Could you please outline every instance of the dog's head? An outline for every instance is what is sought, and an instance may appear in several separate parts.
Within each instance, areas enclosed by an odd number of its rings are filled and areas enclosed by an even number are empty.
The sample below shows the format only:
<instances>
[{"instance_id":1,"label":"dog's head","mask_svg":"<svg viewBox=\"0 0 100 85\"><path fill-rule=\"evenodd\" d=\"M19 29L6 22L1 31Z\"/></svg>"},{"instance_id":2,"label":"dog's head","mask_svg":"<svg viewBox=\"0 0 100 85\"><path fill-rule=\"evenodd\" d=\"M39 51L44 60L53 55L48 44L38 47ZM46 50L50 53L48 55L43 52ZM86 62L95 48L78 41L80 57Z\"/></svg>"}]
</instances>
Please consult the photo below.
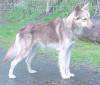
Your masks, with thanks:
<instances>
[{"instance_id":1,"label":"dog's head","mask_svg":"<svg viewBox=\"0 0 100 85\"><path fill-rule=\"evenodd\" d=\"M78 27L85 28L83 27L91 28L93 25L91 20L90 17L89 8L87 3L86 5L84 5L81 9L78 5L75 9L74 12L74 19L73 20L75 25Z\"/></svg>"}]
</instances>

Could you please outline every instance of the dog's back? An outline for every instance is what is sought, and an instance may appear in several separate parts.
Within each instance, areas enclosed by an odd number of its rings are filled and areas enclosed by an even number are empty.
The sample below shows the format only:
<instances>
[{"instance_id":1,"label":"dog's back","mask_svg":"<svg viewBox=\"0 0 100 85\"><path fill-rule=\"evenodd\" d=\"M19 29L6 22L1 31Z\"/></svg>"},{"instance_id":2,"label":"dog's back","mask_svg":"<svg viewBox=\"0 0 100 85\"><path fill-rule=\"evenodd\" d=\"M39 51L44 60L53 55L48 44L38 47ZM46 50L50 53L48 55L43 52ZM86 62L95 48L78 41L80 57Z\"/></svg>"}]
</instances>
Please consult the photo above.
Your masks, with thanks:
<instances>
[{"instance_id":1,"label":"dog's back","mask_svg":"<svg viewBox=\"0 0 100 85\"><path fill-rule=\"evenodd\" d=\"M62 20L59 18L56 19L47 24L29 24L22 29L21 29L19 33L20 33L20 37L25 37L25 34L26 36L29 32L32 36L32 40L36 40L41 41L45 43L50 42L59 42L59 39L57 31L59 32L60 36L62 35L60 31L62 30L61 27Z\"/></svg>"}]
</instances>

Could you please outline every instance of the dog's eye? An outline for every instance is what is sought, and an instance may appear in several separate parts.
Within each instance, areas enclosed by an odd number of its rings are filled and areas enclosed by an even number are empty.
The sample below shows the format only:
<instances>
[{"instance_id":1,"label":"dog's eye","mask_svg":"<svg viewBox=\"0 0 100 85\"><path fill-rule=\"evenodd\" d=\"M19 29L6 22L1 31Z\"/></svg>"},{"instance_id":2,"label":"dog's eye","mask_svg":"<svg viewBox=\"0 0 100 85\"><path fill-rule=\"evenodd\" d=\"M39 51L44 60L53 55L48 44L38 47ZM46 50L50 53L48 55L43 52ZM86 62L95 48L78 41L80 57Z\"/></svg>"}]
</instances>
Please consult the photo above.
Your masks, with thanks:
<instances>
[{"instance_id":1,"label":"dog's eye","mask_svg":"<svg viewBox=\"0 0 100 85\"><path fill-rule=\"evenodd\" d=\"M86 21L88 19L86 18L82 18L82 20Z\"/></svg>"},{"instance_id":2,"label":"dog's eye","mask_svg":"<svg viewBox=\"0 0 100 85\"><path fill-rule=\"evenodd\" d=\"M76 20L80 20L80 17L77 17Z\"/></svg>"}]
</instances>

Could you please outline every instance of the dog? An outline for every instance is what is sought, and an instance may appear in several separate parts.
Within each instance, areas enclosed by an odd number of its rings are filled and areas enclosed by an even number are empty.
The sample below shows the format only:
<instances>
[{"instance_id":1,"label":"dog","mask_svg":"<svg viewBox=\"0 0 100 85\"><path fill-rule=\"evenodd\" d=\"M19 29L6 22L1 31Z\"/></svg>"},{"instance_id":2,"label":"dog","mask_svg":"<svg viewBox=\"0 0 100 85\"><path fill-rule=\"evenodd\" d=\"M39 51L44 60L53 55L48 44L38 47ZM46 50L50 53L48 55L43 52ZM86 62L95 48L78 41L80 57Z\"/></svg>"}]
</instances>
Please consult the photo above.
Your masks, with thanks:
<instances>
[{"instance_id":1,"label":"dog","mask_svg":"<svg viewBox=\"0 0 100 85\"><path fill-rule=\"evenodd\" d=\"M70 72L70 62L71 50L74 42L74 38L77 37L76 35L81 33L84 28L84 27L91 28L93 24L92 23L90 19L89 8L88 9L88 4L87 4L82 7L78 6L75 7L73 11L68 17L62 18L57 18L46 24L35 24L31 23L22 28L17 34L16 37L15 41L9 49L5 56L4 60L3 61L5 62L12 58L14 59L11 62L11 63L8 76L10 77L8 78L16 78L16 76L14 74L14 70L17 64L23 60L24 58L27 65L29 73L35 73L38 71L32 70L31 65L31 61L32 59L35 55L35 51L32 52L34 54L31 56L29 56L30 51L31 52L32 48L34 48L36 44L40 44L49 47L53 47L57 50L59 55L58 58L58 64L60 72L62 79L71 79L69 78L74 77L74 74Z\"/></svg>"}]
</instances>

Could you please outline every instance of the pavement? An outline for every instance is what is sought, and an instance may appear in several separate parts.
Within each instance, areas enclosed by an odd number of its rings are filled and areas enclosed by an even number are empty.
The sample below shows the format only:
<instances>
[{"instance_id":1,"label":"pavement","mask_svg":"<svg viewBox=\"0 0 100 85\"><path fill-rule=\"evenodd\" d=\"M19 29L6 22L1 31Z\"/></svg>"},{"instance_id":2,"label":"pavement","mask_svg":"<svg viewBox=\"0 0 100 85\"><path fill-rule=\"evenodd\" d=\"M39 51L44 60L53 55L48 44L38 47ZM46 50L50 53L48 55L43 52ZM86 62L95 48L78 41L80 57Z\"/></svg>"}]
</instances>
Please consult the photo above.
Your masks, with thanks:
<instances>
[{"instance_id":1,"label":"pavement","mask_svg":"<svg viewBox=\"0 0 100 85\"><path fill-rule=\"evenodd\" d=\"M92 65L88 63L87 64L88 60L85 59L85 60L79 63L75 63L72 59L71 66L71 72L75 74L75 77L70 79L66 79L64 80L60 77L59 68L58 70L57 60L53 59L52 57L45 54L39 55L38 55L33 59L32 66L33 69L38 71L37 73L33 74L28 73L27 69L26 64L24 61L24 59L21 63L20 62L17 66L14 73L16 74L17 78L15 79L9 79L8 76L8 72L10 64L10 60L8 63L2 63L2 60L5 54L5 50L1 49L0 50L0 85L100 85L100 71L99 69L100 67L92 67Z\"/></svg>"}]
</instances>

